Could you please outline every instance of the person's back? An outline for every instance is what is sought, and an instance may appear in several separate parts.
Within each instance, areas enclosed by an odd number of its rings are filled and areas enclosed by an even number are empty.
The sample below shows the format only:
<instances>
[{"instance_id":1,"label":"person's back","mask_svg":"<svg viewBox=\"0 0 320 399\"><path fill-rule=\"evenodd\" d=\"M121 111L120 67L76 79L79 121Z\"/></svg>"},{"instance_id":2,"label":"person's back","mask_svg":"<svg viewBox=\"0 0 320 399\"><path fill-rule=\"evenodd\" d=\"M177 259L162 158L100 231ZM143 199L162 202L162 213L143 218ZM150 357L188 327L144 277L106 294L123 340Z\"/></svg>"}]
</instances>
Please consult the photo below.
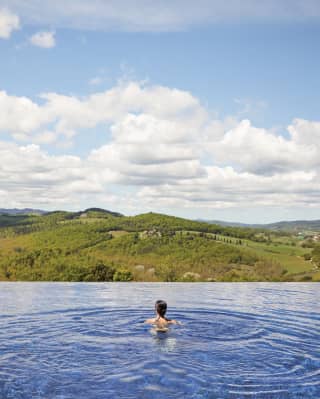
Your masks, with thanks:
<instances>
[{"instance_id":1,"label":"person's back","mask_svg":"<svg viewBox=\"0 0 320 399\"><path fill-rule=\"evenodd\" d=\"M165 301L161 300L157 300L155 304L156 317L155 318L147 319L144 323L153 324L156 328L157 329L165 331L168 329L168 325L171 324L180 324L175 320L168 319L165 315L167 310L167 304Z\"/></svg>"}]
</instances>

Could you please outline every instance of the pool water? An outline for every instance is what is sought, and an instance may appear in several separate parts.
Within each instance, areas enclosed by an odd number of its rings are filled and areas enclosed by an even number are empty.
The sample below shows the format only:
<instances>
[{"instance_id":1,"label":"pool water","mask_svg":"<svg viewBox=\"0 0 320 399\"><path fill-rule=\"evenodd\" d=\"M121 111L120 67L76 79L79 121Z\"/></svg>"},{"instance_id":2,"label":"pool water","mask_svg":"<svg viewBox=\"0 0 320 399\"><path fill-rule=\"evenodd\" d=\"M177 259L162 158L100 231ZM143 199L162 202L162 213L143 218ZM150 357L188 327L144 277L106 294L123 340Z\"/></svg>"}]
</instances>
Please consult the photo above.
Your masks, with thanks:
<instances>
[{"instance_id":1,"label":"pool water","mask_svg":"<svg viewBox=\"0 0 320 399\"><path fill-rule=\"evenodd\" d=\"M211 283L205 284L115 283L0 283L0 399L28 399L33 398L54 399L151 398L205 398L209 399L274 398L320 398L320 284L288 283ZM143 322L145 318L153 317L153 305L156 299L165 299L168 303L168 317L179 319L184 325L172 327L168 333L154 333Z\"/></svg>"}]
</instances>

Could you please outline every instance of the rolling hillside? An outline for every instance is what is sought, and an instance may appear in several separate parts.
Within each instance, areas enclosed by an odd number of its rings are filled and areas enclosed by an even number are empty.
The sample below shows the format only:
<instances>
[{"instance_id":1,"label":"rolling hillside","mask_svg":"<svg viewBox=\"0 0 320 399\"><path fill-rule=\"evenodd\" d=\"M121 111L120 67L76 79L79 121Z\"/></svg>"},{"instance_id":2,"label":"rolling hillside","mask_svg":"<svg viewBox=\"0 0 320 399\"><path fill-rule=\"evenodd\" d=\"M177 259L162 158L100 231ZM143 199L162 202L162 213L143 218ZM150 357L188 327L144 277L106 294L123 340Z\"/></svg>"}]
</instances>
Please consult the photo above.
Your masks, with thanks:
<instances>
[{"instance_id":1,"label":"rolling hillside","mask_svg":"<svg viewBox=\"0 0 320 399\"><path fill-rule=\"evenodd\" d=\"M39 215L33 214L0 215L0 279L12 281L21 280L42 281L46 280L59 281L247 281L317 281L320 277L318 267L318 247L314 242L302 240L294 234L290 234L258 228L224 226L154 213L150 213L133 216L125 216L119 213L96 208L92 208L77 212L56 211Z\"/></svg>"}]
</instances>

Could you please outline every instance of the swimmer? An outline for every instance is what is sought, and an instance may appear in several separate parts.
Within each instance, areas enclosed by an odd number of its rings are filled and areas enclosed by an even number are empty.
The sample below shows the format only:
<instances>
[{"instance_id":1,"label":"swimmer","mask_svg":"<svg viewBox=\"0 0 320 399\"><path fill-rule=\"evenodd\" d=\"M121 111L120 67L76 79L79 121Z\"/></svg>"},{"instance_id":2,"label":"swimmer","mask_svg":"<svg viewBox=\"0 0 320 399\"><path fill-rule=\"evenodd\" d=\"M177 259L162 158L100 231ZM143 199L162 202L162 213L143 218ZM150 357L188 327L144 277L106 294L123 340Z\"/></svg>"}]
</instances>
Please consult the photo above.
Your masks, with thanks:
<instances>
[{"instance_id":1,"label":"swimmer","mask_svg":"<svg viewBox=\"0 0 320 399\"><path fill-rule=\"evenodd\" d=\"M165 301L161 300L157 300L155 304L156 317L154 318L149 319L145 320L145 323L154 325L156 331L163 332L169 331L168 330L168 325L173 324L180 325L181 323L175 320L168 319L165 315L167 310L167 304Z\"/></svg>"}]
</instances>

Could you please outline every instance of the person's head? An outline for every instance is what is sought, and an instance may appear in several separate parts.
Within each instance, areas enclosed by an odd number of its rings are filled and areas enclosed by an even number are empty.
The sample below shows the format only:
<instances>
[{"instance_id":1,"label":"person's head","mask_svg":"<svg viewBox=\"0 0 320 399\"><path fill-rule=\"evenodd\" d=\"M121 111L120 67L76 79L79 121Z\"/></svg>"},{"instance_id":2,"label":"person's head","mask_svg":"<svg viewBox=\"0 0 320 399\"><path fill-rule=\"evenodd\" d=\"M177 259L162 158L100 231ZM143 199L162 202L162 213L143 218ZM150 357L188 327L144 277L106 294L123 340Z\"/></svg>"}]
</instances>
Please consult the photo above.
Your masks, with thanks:
<instances>
[{"instance_id":1,"label":"person's head","mask_svg":"<svg viewBox=\"0 0 320 399\"><path fill-rule=\"evenodd\" d=\"M160 317L164 317L166 313L167 307L167 303L165 301L161 300L157 300L155 304L155 309L157 313Z\"/></svg>"}]
</instances>

